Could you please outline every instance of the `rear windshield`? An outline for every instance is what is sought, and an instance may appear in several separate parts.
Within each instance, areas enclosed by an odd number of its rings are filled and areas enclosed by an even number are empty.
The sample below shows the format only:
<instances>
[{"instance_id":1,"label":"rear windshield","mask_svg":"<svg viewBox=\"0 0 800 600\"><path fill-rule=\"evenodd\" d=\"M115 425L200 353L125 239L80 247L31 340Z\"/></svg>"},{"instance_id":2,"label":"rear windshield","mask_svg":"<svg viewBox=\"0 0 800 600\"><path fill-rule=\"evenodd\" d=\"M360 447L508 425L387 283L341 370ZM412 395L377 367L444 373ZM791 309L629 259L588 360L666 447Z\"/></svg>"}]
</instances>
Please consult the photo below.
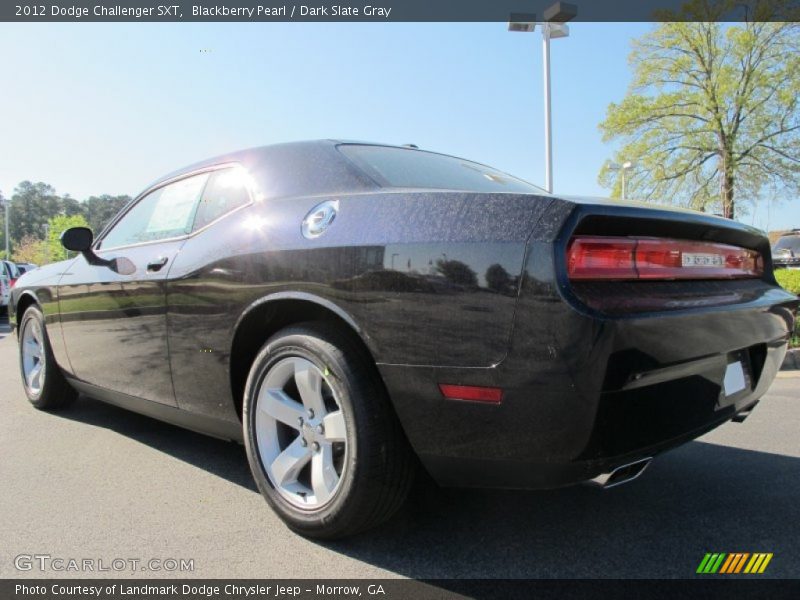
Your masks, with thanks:
<instances>
[{"instance_id":1,"label":"rear windshield","mask_svg":"<svg viewBox=\"0 0 800 600\"><path fill-rule=\"evenodd\" d=\"M773 248L773 251L776 251L784 249L789 249L793 251L800 251L800 235L795 236L785 236L780 238Z\"/></svg>"},{"instance_id":2,"label":"rear windshield","mask_svg":"<svg viewBox=\"0 0 800 600\"><path fill-rule=\"evenodd\" d=\"M339 146L339 150L383 187L410 188L425 188L472 191L493 193L506 192L529 194L547 194L544 190L502 172L486 166L450 156L407 148L347 144Z\"/></svg>"}]
</instances>

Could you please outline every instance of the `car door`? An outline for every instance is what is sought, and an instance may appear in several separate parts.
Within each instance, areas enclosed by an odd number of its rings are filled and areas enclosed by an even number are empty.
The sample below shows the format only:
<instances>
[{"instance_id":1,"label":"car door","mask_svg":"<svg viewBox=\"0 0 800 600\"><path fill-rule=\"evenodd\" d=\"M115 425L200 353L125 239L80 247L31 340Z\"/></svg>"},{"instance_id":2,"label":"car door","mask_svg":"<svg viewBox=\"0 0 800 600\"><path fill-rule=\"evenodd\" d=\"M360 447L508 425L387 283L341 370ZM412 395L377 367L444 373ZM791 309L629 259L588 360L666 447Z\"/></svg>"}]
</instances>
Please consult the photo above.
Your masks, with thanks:
<instances>
[{"instance_id":1,"label":"car door","mask_svg":"<svg viewBox=\"0 0 800 600\"><path fill-rule=\"evenodd\" d=\"M91 264L82 255L76 259L62 278L59 287L59 303L64 341L73 373L80 380L113 391L168 405L176 405L170 372L166 320L166 284L172 264L190 232L197 205L209 173L201 173L177 180L149 191L128 209L95 244L95 254L106 260L116 259L117 268Z\"/></svg>"}]
</instances>

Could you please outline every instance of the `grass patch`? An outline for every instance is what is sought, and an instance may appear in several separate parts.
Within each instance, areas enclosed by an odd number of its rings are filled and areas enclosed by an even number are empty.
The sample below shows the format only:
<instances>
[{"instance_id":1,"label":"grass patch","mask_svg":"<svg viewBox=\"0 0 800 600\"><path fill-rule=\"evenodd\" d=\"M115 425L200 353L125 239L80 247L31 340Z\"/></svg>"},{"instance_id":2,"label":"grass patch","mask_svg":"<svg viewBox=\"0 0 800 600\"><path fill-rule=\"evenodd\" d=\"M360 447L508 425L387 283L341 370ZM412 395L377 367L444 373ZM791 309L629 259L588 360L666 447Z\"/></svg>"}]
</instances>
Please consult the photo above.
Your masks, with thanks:
<instances>
[{"instance_id":1,"label":"grass patch","mask_svg":"<svg viewBox=\"0 0 800 600\"><path fill-rule=\"evenodd\" d=\"M774 273L776 279L781 286L788 291L796 295L800 295L800 270L778 269ZM800 347L800 319L795 320L795 330L789 346L795 348Z\"/></svg>"}]
</instances>

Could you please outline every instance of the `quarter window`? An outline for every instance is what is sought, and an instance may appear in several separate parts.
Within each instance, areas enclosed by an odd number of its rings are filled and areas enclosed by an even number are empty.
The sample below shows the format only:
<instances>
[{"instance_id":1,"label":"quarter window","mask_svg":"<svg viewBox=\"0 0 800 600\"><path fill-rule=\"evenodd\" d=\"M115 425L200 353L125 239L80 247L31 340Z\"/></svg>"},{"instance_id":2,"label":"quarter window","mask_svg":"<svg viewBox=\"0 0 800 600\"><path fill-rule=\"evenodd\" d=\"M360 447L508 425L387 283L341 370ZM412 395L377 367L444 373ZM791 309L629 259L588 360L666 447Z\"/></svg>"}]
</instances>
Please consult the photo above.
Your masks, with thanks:
<instances>
[{"instance_id":1,"label":"quarter window","mask_svg":"<svg viewBox=\"0 0 800 600\"><path fill-rule=\"evenodd\" d=\"M198 230L231 211L249 202L250 198L247 185L247 175L243 168L235 167L219 170L211 173L198 207L193 229Z\"/></svg>"},{"instance_id":2,"label":"quarter window","mask_svg":"<svg viewBox=\"0 0 800 600\"><path fill-rule=\"evenodd\" d=\"M195 176L186 178L159 188L150 193L137 202L114 226L102 240L102 248L110 248L177 237L191 232L192 222L197 202L209 178L208 172Z\"/></svg>"}]
</instances>

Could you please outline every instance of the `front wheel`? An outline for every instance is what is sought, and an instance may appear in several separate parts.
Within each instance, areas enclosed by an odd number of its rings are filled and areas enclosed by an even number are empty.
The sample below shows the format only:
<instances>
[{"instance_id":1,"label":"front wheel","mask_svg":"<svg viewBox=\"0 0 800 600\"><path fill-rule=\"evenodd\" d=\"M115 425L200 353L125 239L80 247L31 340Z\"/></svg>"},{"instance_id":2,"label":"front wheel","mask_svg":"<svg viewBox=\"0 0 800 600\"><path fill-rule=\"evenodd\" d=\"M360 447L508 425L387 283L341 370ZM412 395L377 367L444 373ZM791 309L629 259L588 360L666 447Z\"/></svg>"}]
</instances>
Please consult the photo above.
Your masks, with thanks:
<instances>
[{"instance_id":1,"label":"front wheel","mask_svg":"<svg viewBox=\"0 0 800 600\"><path fill-rule=\"evenodd\" d=\"M19 358L23 387L27 397L34 407L44 410L56 410L66 407L76 399L77 393L66 380L54 359L45 327L44 317L38 306L30 306L23 315L19 325Z\"/></svg>"},{"instance_id":2,"label":"front wheel","mask_svg":"<svg viewBox=\"0 0 800 600\"><path fill-rule=\"evenodd\" d=\"M270 505L291 529L303 535L319 539L341 538L374 526L387 519L401 506L408 492L414 469L412 455L374 365L361 347L345 330L322 323L307 323L282 330L269 339L254 361L246 385L243 412L243 423L247 454L256 483Z\"/></svg>"}]
</instances>

